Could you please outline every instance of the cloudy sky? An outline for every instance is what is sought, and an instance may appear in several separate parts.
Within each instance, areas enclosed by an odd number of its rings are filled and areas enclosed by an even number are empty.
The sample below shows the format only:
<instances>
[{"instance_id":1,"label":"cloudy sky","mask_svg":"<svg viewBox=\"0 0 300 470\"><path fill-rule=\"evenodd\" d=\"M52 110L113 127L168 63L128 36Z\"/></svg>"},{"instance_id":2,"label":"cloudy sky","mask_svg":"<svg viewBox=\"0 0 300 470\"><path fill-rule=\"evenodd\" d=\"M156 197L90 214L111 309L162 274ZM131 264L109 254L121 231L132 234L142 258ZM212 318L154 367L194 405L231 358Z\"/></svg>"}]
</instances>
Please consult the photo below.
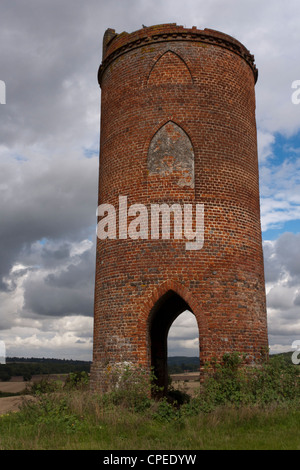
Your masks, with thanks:
<instances>
[{"instance_id":1,"label":"cloudy sky","mask_svg":"<svg viewBox=\"0 0 300 470\"><path fill-rule=\"evenodd\" d=\"M268 310L269 339L271 352L290 350L293 341L300 338L300 106L292 102L293 82L300 79L300 4L298 0L227 0L225 9L223 0L163 0L40 0L2 0L0 6L0 79L6 84L6 103L0 105L0 340L5 342L7 355L68 358L90 360L92 356L93 298L95 259L95 217L97 197L100 103L100 92L97 81L97 71L101 60L103 35L106 28L130 32L147 25L174 22L185 26L220 30L237 38L254 54L259 73L256 88L262 218ZM197 355L197 334L192 318L180 316L170 332L169 354Z\"/></svg>"}]
</instances>

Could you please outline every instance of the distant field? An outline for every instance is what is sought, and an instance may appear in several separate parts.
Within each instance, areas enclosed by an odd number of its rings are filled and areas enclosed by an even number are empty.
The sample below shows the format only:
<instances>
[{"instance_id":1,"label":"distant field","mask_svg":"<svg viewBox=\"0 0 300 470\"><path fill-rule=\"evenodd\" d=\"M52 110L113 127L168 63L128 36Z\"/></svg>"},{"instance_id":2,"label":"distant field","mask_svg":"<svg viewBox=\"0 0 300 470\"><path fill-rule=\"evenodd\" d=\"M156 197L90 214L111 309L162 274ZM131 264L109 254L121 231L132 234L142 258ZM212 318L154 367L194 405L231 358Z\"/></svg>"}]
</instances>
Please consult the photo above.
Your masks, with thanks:
<instances>
[{"instance_id":1,"label":"distant field","mask_svg":"<svg viewBox=\"0 0 300 470\"><path fill-rule=\"evenodd\" d=\"M177 389L186 393L192 396L194 396L199 390L200 385L199 378L199 373L189 372L191 373L177 374L171 374L170 376L172 381L171 383L174 389Z\"/></svg>"},{"instance_id":2,"label":"distant field","mask_svg":"<svg viewBox=\"0 0 300 470\"><path fill-rule=\"evenodd\" d=\"M26 386L26 382L19 380L19 376L16 381L0 382L0 415L2 415L11 412L18 411L25 397L27 400L30 396L20 395L20 394L25 391ZM14 396L10 396L10 394L19 394Z\"/></svg>"},{"instance_id":3,"label":"distant field","mask_svg":"<svg viewBox=\"0 0 300 470\"><path fill-rule=\"evenodd\" d=\"M9 394L19 394L23 392L34 382L39 382L44 376L52 380L64 380L67 374L55 374L51 375L34 375L31 380L26 383L21 376L12 377L10 381L4 382L0 382L0 393ZM171 374L172 386L191 395L198 391L199 387L199 374L191 372L190 373L180 374ZM1 397L0 395L0 415L9 411L14 411L18 409L20 403L22 403L22 396L8 397L9 396Z\"/></svg>"},{"instance_id":4,"label":"distant field","mask_svg":"<svg viewBox=\"0 0 300 470\"><path fill-rule=\"evenodd\" d=\"M38 375L32 376L31 381L24 381L22 377L18 376L13 377L9 380L11 381L3 382L0 381L0 415L2 415L12 411L18 411L21 404L23 403L24 399L30 397L26 393L26 387L30 387L34 382L39 382L42 378L46 377L52 380L59 380L63 381L68 374L54 374L52 375ZM10 396L10 394L14 395L16 396Z\"/></svg>"},{"instance_id":5,"label":"distant field","mask_svg":"<svg viewBox=\"0 0 300 470\"><path fill-rule=\"evenodd\" d=\"M26 385L26 382L19 380L17 380L15 381L12 380L8 382L0 382L0 392L17 393L21 392L25 389ZM1 401L0 404L1 406Z\"/></svg>"},{"instance_id":6,"label":"distant field","mask_svg":"<svg viewBox=\"0 0 300 470\"><path fill-rule=\"evenodd\" d=\"M0 381L0 392L18 393L22 391L33 382L39 382L41 379L46 377L51 380L62 380L62 381L66 378L67 374L53 374L49 375L45 374L38 375L33 375L29 381L24 381L22 376L14 376L8 381L4 382Z\"/></svg>"}]
</instances>

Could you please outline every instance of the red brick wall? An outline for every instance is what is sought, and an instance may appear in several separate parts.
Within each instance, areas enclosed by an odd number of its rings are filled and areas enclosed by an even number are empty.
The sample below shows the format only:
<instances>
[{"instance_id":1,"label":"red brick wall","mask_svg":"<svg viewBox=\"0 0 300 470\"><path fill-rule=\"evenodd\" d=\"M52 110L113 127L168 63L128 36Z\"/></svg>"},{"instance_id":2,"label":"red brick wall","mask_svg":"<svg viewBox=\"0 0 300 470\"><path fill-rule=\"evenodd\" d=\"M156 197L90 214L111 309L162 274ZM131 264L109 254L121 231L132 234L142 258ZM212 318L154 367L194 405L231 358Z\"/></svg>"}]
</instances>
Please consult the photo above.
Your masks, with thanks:
<instances>
[{"instance_id":1,"label":"red brick wall","mask_svg":"<svg viewBox=\"0 0 300 470\"><path fill-rule=\"evenodd\" d=\"M177 293L194 313L198 323L201 365L213 357L220 359L225 352L245 352L249 363L259 360L268 347L263 259L261 238L254 84L258 74L252 57L244 46L230 36L210 30L187 29L176 25L161 25L142 29L133 33L116 35L112 29L105 37L103 46L104 56L98 75L101 86L101 132L99 186L99 204L110 203L118 208L118 195L128 196L128 205L141 203L149 207L149 203L204 203L205 223L205 240L202 250L186 251L184 240L134 240L128 239L98 240L96 270L94 326L94 351L92 371L92 387L101 389L113 363L127 361L149 368L151 364L151 324L153 315L174 319L174 305L168 301L160 307L160 299L169 291ZM179 157L168 155L165 161L169 171L149 172L149 148L155 133L170 121L180 127L190 139L194 161L194 185L178 185L178 175L182 169Z\"/></svg>"}]
</instances>

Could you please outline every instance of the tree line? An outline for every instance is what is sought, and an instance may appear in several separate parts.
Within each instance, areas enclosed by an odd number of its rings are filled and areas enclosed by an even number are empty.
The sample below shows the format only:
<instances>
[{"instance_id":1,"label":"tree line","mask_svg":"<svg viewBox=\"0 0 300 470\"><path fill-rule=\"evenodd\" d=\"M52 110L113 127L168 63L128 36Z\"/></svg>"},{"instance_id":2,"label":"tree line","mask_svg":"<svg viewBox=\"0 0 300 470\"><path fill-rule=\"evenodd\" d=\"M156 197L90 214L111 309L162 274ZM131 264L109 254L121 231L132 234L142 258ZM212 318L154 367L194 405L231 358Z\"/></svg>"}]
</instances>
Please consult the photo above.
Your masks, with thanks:
<instances>
[{"instance_id":1,"label":"tree line","mask_svg":"<svg viewBox=\"0 0 300 470\"><path fill-rule=\"evenodd\" d=\"M91 362L87 361L49 358L26 358L8 357L6 360L6 364L0 364L0 380L4 381L8 381L14 376L21 376L25 380L30 380L33 375L39 375L46 374L44 375L57 374L67 374L73 372L81 372L83 371L89 373Z\"/></svg>"}]
</instances>

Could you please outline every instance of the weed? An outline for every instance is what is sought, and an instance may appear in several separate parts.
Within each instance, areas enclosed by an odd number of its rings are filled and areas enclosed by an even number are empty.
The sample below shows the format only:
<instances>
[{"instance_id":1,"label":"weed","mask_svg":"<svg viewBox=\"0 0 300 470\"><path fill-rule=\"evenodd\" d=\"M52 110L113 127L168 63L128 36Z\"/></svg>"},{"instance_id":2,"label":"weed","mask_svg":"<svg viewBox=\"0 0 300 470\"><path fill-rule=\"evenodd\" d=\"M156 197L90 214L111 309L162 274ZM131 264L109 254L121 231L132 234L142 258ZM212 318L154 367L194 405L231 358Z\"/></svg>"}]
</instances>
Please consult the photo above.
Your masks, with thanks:
<instances>
[{"instance_id":1,"label":"weed","mask_svg":"<svg viewBox=\"0 0 300 470\"><path fill-rule=\"evenodd\" d=\"M55 392L56 391L60 388L58 383L48 377L44 378L43 378L39 381L28 384L27 383L26 390L26 394L28 394L38 396L42 394Z\"/></svg>"},{"instance_id":2,"label":"weed","mask_svg":"<svg viewBox=\"0 0 300 470\"><path fill-rule=\"evenodd\" d=\"M158 400L152 399L149 392L151 383L149 375L142 370L123 367L121 378L116 379L114 388L109 392L101 394L90 393L86 386L86 377L81 375L71 376L64 388L47 380L34 385L34 397L25 401L20 412L0 417L0 449L56 449L60 448L81 449L188 449L196 448L217 449L238 449L249 448L266 449L297 448L300 413L300 395L299 368L290 367L279 360L270 360L259 367L245 368L241 359L226 356L221 365L215 364L200 387L200 392L195 396L187 398L184 391Z\"/></svg>"},{"instance_id":3,"label":"weed","mask_svg":"<svg viewBox=\"0 0 300 470\"><path fill-rule=\"evenodd\" d=\"M89 384L89 376L87 372L83 371L79 372L75 372L69 373L65 381L64 388L69 390L72 389L82 389L86 388Z\"/></svg>"}]
</instances>

